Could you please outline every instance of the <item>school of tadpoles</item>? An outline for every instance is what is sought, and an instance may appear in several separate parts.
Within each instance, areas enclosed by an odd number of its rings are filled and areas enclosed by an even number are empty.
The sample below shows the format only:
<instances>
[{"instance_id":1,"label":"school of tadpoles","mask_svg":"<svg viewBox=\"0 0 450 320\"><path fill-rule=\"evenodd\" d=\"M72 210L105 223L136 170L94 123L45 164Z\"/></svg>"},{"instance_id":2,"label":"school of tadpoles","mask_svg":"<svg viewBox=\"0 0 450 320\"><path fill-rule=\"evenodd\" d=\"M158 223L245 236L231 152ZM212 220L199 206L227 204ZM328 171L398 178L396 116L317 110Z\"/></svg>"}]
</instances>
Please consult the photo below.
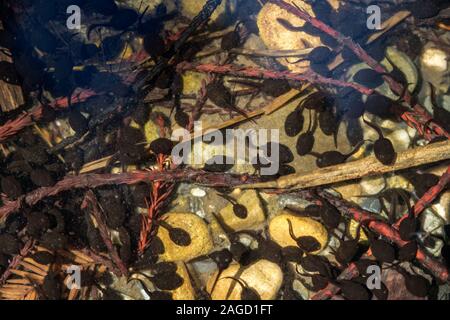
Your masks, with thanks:
<instances>
[{"instance_id":1,"label":"school of tadpoles","mask_svg":"<svg viewBox=\"0 0 450 320\"><path fill-rule=\"evenodd\" d=\"M140 10L114 0L5 0L0 3L0 52L7 58L0 60L0 80L9 85L20 86L26 102L14 110L0 113L0 185L1 189L0 226L0 298L20 298L24 289L7 287L22 277L25 288L38 288L35 299L67 299L74 296L62 285L65 275L60 268L71 261L73 252L119 276L129 277L145 268L153 270L151 280L158 290L147 292L151 299L172 299L171 291L181 286L185 280L179 276L175 263L157 261L165 247L156 236L158 228L166 228L172 241L180 247L190 246L190 233L164 222L164 212L175 196L178 182L198 183L215 188L222 198L231 203L236 217L246 219L249 209L229 196L235 185L271 180L296 172L291 163L295 156L313 155L318 168L343 164L366 143L379 162L386 166L395 165L397 154L394 145L368 116L406 122L430 144L450 138L450 113L438 101L430 85L433 115L417 102L416 92L408 92L408 82L400 70L386 71L379 63L385 56L386 48L398 39L395 29L368 46L365 42L373 32L366 28L365 1L344 1L338 13L325 1L309 1L315 14L314 18L288 1L239 1L247 3L221 28L207 21L223 0L209 0L193 20L162 2L151 10L141 3ZM379 289L367 289L368 266L378 265L384 270L395 270L403 276L406 290L414 297L436 299L438 286L448 283L450 258L450 224L444 222L440 236L423 230L420 214L438 200L447 187L449 169L441 177L415 168L401 173L414 187L414 193L400 189L387 189L374 196L388 203L387 218L367 211L321 188L267 192L289 193L312 203L297 215L320 221L339 244L333 251L333 259L314 254L322 246L312 237L296 237L289 220L289 234L297 246L282 247L268 237L266 230L249 232L259 245L252 249L240 243L238 233L228 232L231 246L210 252L206 257L213 260L221 272L234 261L245 267L262 258L279 264L285 275L278 299L302 299L291 284L298 278L316 299L328 299L339 295L347 299L388 299L388 286L382 282ZM172 165L170 154L176 142L169 139L173 125L191 130L200 116L215 113L231 118L242 116L245 121L258 121L251 114L255 107L237 105L240 96L272 100L302 86L312 92L285 119L281 133L297 139L293 147L280 144L280 170L275 176L258 176L261 167L269 165L266 158L257 159L253 172L242 174L230 173L231 165L207 164L200 170ZM237 64L240 49L251 34L258 35L256 16L265 2L271 2L308 21L302 28L280 18L278 22L290 30L304 31L320 37L322 44L297 60L309 62L309 72L293 76L273 58L252 59L258 66L251 70ZM412 18L399 34L407 40L403 51L414 60L419 54L425 40L413 32L414 28L426 28L440 32L447 21L438 14L448 6L447 1L380 1L380 5L391 13L403 9L411 11ZM76 298L119 298L118 294L97 283L112 281L106 271L86 267L83 288ZM183 92L183 73L190 70L209 74L197 94L192 98ZM65 27L68 5L80 6L84 30L70 30ZM346 134L354 149L346 154L337 150L338 129L342 123L355 128ZM314 151L316 130L334 138L336 148L321 153ZM211 42L213 33L218 39L215 64L197 57ZM257 300L260 294L236 276L233 280L242 288L241 300ZM361 60L369 64L353 76L352 85L341 80L348 67ZM160 137L148 142L142 129L150 121L158 130ZM29 258L38 266L49 266L43 274L30 279ZM398 96L395 101L376 91L385 81ZM108 159L93 175L84 172L84 167L101 159ZM365 141L360 120L378 135L375 141ZM351 219L358 222L355 238L343 224ZM429 251L439 239L443 243L440 253L433 256ZM334 70L327 67L339 54L344 61ZM131 166L143 171L141 176L126 173L126 168ZM205 288L198 288L198 298L211 298ZM158 181L146 179L145 169L158 175ZM119 168L123 175L113 181L113 169ZM302 272L287 267L291 262L302 267ZM368 242L359 241L362 233L367 234ZM162 106L167 109L166 113L153 110ZM137 207L147 209L142 214L135 211ZM179 25L177 33L167 28ZM121 245L111 241L113 233ZM236 84L245 89L234 90Z\"/></svg>"}]
</instances>

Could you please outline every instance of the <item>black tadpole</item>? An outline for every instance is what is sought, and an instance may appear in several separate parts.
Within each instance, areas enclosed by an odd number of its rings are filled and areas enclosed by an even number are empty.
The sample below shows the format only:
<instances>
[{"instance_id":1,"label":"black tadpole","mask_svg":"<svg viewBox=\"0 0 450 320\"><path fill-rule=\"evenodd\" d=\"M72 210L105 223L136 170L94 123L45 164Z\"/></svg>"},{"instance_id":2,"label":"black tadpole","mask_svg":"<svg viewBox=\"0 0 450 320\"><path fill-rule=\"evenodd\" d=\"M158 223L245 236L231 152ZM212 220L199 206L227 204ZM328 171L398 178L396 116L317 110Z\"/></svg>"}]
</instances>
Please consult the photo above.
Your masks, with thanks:
<instances>
[{"instance_id":1,"label":"black tadpole","mask_svg":"<svg viewBox=\"0 0 450 320\"><path fill-rule=\"evenodd\" d=\"M372 128L377 131L379 138L375 141L374 146L374 152L376 157L382 164L387 165L394 165L397 155L395 151L394 147L391 141L383 136L381 129L377 126L369 122L363 118L363 120L366 124Z\"/></svg>"}]
</instances>

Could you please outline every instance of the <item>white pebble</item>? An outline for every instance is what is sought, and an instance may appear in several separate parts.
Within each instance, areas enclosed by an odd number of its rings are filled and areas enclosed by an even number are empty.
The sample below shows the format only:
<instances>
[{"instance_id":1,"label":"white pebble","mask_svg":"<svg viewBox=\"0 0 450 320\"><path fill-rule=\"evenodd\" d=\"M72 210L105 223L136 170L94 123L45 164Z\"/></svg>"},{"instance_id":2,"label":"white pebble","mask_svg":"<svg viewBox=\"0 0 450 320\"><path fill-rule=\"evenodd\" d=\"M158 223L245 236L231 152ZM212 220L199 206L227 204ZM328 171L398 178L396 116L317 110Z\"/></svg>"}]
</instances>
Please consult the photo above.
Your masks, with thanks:
<instances>
[{"instance_id":1,"label":"white pebble","mask_svg":"<svg viewBox=\"0 0 450 320\"><path fill-rule=\"evenodd\" d=\"M192 196L201 198L202 197L206 196L206 191L204 189L197 187L193 188L192 187L191 192L190 190Z\"/></svg>"}]
</instances>

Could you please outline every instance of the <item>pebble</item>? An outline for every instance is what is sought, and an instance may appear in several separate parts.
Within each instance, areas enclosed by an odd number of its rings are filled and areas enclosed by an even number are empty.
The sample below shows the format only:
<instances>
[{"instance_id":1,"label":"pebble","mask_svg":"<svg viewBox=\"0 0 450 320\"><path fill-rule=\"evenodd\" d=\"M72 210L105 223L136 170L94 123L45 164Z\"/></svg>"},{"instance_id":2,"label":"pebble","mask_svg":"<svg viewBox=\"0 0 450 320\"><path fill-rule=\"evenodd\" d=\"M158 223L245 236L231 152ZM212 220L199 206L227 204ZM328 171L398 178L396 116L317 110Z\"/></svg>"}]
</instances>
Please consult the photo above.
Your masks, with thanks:
<instances>
[{"instance_id":1,"label":"pebble","mask_svg":"<svg viewBox=\"0 0 450 320\"><path fill-rule=\"evenodd\" d=\"M271 3L266 3L260 11L257 18L257 23L260 36L263 41L269 49L278 50L300 50L306 48L305 43L308 43L312 47L317 47L322 45L320 37L314 36L302 31L290 30L277 21L280 18L286 20L294 27L304 27L305 21L286 11L275 4ZM282 58L277 60L291 70L298 72L305 71L309 65L309 61L304 61L294 64L288 63L298 60L297 58L289 59ZM303 1L296 1L296 4L303 10L314 16L314 14L310 5Z\"/></svg>"},{"instance_id":2,"label":"pebble","mask_svg":"<svg viewBox=\"0 0 450 320\"><path fill-rule=\"evenodd\" d=\"M373 195L377 194L383 190L386 186L386 182L384 177L380 176L382 177L366 177L362 178L360 183L361 187L362 193L366 195Z\"/></svg>"},{"instance_id":3,"label":"pebble","mask_svg":"<svg viewBox=\"0 0 450 320\"><path fill-rule=\"evenodd\" d=\"M411 139L409 135L407 130L397 130L390 134L385 137L390 140L391 140L395 150L398 152L408 150L411 144Z\"/></svg>"},{"instance_id":4,"label":"pebble","mask_svg":"<svg viewBox=\"0 0 450 320\"><path fill-rule=\"evenodd\" d=\"M189 234L191 242L188 246L179 246L172 241L166 228L160 226L158 229L157 237L160 238L164 245L165 251L159 257L161 261L169 262L170 261L188 261L200 256L208 254L213 248L213 241L207 225L203 220L193 213L168 213L163 216L164 221L172 227L175 228L181 228Z\"/></svg>"},{"instance_id":5,"label":"pebble","mask_svg":"<svg viewBox=\"0 0 450 320\"><path fill-rule=\"evenodd\" d=\"M197 187L195 187L191 189L190 192L192 196L200 198L206 196L206 191L204 189Z\"/></svg>"},{"instance_id":6,"label":"pebble","mask_svg":"<svg viewBox=\"0 0 450 320\"><path fill-rule=\"evenodd\" d=\"M265 220L265 214L258 196L257 192L253 190L245 191L242 194L237 200L238 203L244 205L247 209L247 217L243 219L236 216L233 210L233 206L230 202L219 212L219 216L222 222L229 228L233 231L238 231L252 229L256 228L262 224Z\"/></svg>"},{"instance_id":7,"label":"pebble","mask_svg":"<svg viewBox=\"0 0 450 320\"><path fill-rule=\"evenodd\" d=\"M448 71L449 67L448 56L444 51L438 48L428 47L422 54L420 58L421 67L421 71L423 75L424 81L431 82L435 88L436 88L440 91L445 92L447 91L450 85L450 81L448 79Z\"/></svg>"},{"instance_id":8,"label":"pebble","mask_svg":"<svg viewBox=\"0 0 450 320\"><path fill-rule=\"evenodd\" d=\"M276 298L283 281L283 273L280 267L276 264L267 260L260 260L247 267L242 271L240 265L236 263L231 264L228 268L222 271L218 280L214 281L218 278L218 272L212 275L208 281L206 289L211 295L212 300L241 300L242 287L234 280L226 277L233 277L238 279L245 283L250 288L256 291L262 300L272 300Z\"/></svg>"},{"instance_id":9,"label":"pebble","mask_svg":"<svg viewBox=\"0 0 450 320\"><path fill-rule=\"evenodd\" d=\"M319 222L310 218L297 216L286 210L285 209L269 222L269 232L271 239L283 247L291 246L295 246L297 245L294 239L290 236L289 229L288 219L291 220L293 232L296 237L309 236L315 238L321 245L321 249L312 253L318 253L326 247L328 242L328 233L325 227Z\"/></svg>"}]
</instances>

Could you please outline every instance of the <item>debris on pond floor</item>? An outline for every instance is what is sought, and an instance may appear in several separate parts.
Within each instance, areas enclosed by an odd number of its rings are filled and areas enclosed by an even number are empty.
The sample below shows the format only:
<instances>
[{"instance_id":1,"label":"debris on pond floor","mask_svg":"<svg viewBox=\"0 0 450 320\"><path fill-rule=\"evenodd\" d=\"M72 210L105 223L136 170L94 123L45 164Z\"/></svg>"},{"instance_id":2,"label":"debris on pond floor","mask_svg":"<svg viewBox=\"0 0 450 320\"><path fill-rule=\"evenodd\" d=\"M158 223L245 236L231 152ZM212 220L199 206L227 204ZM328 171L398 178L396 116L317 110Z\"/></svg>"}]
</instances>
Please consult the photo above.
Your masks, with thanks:
<instances>
[{"instance_id":1,"label":"debris on pond floor","mask_svg":"<svg viewBox=\"0 0 450 320\"><path fill-rule=\"evenodd\" d=\"M443 1L387 0L382 1L294 0L142 0L72 1L80 9L81 25L69 27L67 1L5 0L0 7L0 299L53 300L195 300L321 300L448 299L450 288L450 181L449 4ZM380 6L381 28L368 29L366 8L370 5ZM76 266L81 273L81 287L66 287L67 270ZM380 274L378 288L367 285L374 270Z\"/></svg>"}]
</instances>

